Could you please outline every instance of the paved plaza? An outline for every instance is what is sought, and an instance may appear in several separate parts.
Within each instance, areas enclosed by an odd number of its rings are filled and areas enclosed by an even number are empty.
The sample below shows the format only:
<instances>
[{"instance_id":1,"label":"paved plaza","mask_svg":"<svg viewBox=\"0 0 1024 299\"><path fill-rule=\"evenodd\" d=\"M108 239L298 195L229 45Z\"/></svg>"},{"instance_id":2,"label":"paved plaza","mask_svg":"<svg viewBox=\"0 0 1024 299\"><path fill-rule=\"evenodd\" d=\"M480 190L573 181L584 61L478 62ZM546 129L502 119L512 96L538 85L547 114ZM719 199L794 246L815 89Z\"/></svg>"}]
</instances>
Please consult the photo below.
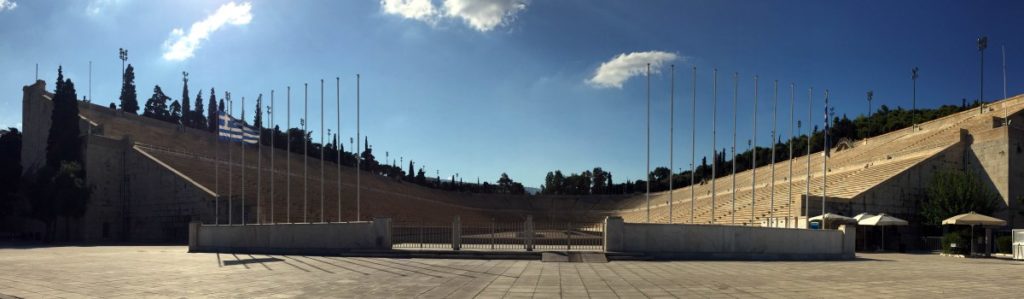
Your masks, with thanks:
<instances>
[{"instance_id":1,"label":"paved plaza","mask_svg":"<svg viewBox=\"0 0 1024 299\"><path fill-rule=\"evenodd\" d=\"M586 297L599 298L690 297L705 298L888 298L930 298L943 297L1004 298L1021 297L1024 292L1024 263L1005 260L952 258L928 254L859 254L856 261L808 262L675 261L671 262L639 261L615 261L607 263L544 263L539 261L369 258L188 253L185 246L98 246L94 247L0 247L0 297L102 297L106 298L175 297L336 297L381 298L389 297L518 298Z\"/></svg>"}]
</instances>

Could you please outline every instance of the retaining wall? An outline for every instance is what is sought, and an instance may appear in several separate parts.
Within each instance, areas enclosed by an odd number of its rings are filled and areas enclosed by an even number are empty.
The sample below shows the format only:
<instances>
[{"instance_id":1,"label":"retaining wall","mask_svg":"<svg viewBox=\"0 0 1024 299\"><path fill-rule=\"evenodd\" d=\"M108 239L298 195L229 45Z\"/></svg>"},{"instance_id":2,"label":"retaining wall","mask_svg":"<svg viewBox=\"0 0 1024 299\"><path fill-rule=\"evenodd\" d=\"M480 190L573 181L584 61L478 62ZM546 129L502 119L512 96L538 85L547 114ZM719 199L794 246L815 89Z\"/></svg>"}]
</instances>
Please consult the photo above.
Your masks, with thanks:
<instances>
[{"instance_id":1,"label":"retaining wall","mask_svg":"<svg viewBox=\"0 0 1024 299\"><path fill-rule=\"evenodd\" d=\"M833 260L854 258L855 226L841 226L839 230L816 230L717 225L659 224L624 223L621 217L607 217L605 224L605 241L606 251L611 252L643 253L656 258L718 260Z\"/></svg>"},{"instance_id":2,"label":"retaining wall","mask_svg":"<svg viewBox=\"0 0 1024 299\"><path fill-rule=\"evenodd\" d=\"M275 254L306 254L329 255L352 251L369 250L391 250L390 227L391 219L384 218L371 221L338 223L283 224L257 225L203 225L198 222L192 222L189 227L189 252L221 252Z\"/></svg>"}]
</instances>

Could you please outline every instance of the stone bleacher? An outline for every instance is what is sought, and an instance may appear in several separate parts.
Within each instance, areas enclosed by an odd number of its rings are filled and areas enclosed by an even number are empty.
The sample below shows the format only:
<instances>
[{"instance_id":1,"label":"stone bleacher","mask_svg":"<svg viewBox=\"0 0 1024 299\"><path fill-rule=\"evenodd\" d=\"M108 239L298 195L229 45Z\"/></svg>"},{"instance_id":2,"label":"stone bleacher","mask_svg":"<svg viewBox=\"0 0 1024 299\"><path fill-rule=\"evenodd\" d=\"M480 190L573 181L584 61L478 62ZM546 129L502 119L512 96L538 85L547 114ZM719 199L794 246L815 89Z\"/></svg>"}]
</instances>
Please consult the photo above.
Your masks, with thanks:
<instances>
[{"instance_id":1,"label":"stone bleacher","mask_svg":"<svg viewBox=\"0 0 1024 299\"><path fill-rule=\"evenodd\" d=\"M1002 107L1006 106L1010 114L1024 109L1024 97L1018 96L988 105L993 108L979 114L979 109L972 109L942 118L919 124L916 128L906 128L863 140L855 140L853 148L838 151L834 149L828 160L828 172L826 186L827 195L830 200L849 200L894 177L935 155L961 142L961 129L991 128L992 117L1002 117ZM735 175L736 184L735 215L733 211L732 176L723 176L716 180L715 200L712 205L711 182L674 189L671 223L691 223L691 202L693 206L693 224L732 224L743 225L758 225L772 215L776 217L801 216L801 199L806 192L808 177L808 159L810 159L810 197L822 197L822 153L793 158L792 179L790 183L789 161L776 162L775 181L771 181L771 164L756 169L756 198L752 191L752 171L748 170ZM648 222L647 204L644 194L638 194L627 200L625 205L617 212L628 222ZM669 223L668 191L650 194L650 223ZM695 188L696 199L691 199L691 188ZM774 206L770 203L774 184Z\"/></svg>"}]
</instances>

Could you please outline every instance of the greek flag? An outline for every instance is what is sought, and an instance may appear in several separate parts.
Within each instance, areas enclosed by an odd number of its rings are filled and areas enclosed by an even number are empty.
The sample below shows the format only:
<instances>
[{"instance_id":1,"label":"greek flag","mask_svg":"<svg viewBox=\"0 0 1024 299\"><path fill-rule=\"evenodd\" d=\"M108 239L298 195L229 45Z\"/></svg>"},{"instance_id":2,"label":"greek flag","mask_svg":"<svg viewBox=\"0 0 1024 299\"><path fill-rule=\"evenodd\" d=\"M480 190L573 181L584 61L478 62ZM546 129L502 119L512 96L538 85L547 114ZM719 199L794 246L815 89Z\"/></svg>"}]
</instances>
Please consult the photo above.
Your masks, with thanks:
<instances>
[{"instance_id":1,"label":"greek flag","mask_svg":"<svg viewBox=\"0 0 1024 299\"><path fill-rule=\"evenodd\" d=\"M225 114L221 114L218 121L219 137L221 140L225 140L237 142L243 142L249 144L258 144L258 131L254 128L247 126L241 121Z\"/></svg>"}]
</instances>

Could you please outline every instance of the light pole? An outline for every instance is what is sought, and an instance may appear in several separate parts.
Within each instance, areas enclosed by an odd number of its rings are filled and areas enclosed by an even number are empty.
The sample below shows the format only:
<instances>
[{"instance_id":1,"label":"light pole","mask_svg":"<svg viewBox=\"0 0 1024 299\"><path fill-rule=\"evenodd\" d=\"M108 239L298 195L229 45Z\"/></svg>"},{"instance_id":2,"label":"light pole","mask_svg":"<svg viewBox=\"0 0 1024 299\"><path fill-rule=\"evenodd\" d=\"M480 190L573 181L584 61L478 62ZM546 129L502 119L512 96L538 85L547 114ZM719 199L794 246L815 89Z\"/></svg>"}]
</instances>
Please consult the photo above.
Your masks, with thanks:
<instances>
[{"instance_id":1,"label":"light pole","mask_svg":"<svg viewBox=\"0 0 1024 299\"><path fill-rule=\"evenodd\" d=\"M673 223L673 192L674 194L673 183L674 180L672 171L674 168L674 89L675 67L673 63L671 67L670 108L670 146L669 189L669 197L668 202L669 212L668 223Z\"/></svg>"},{"instance_id":2,"label":"light pole","mask_svg":"<svg viewBox=\"0 0 1024 299\"><path fill-rule=\"evenodd\" d=\"M119 48L119 59L122 60L122 80L124 80L125 65L125 61L127 60L127 50L123 48ZM124 85L124 81L122 82Z\"/></svg>"}]
</instances>

